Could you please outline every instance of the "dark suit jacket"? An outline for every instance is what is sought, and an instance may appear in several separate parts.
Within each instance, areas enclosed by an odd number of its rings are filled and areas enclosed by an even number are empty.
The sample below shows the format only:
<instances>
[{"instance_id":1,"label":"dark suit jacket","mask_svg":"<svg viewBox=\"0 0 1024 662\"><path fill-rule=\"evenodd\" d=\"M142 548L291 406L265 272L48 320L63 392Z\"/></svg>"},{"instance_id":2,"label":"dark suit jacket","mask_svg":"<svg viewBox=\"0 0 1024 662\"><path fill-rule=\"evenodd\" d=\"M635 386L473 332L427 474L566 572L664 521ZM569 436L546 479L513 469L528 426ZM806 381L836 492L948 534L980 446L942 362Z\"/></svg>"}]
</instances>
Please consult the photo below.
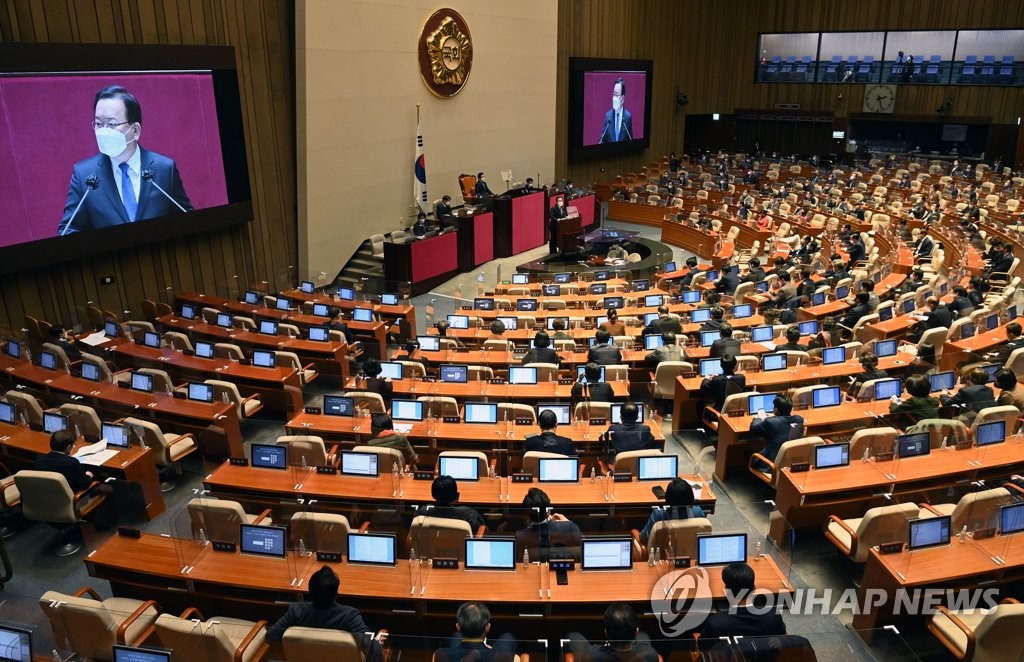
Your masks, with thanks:
<instances>
[{"instance_id":1,"label":"dark suit jacket","mask_svg":"<svg viewBox=\"0 0 1024 662\"><path fill-rule=\"evenodd\" d=\"M523 364L534 363L553 363L559 366L561 359L556 351L548 346L544 348L531 348L524 357L522 361Z\"/></svg>"},{"instance_id":2,"label":"dark suit jacket","mask_svg":"<svg viewBox=\"0 0 1024 662\"><path fill-rule=\"evenodd\" d=\"M918 257L930 257L933 247L933 241L930 237L926 235L919 242L915 251L915 255Z\"/></svg>"},{"instance_id":3,"label":"dark suit jacket","mask_svg":"<svg viewBox=\"0 0 1024 662\"><path fill-rule=\"evenodd\" d=\"M936 309L928 314L928 318L924 323L924 329L929 329L943 327L949 328L953 320L952 315L946 305L940 303Z\"/></svg>"},{"instance_id":4,"label":"dark suit jacket","mask_svg":"<svg viewBox=\"0 0 1024 662\"><path fill-rule=\"evenodd\" d=\"M58 227L58 235L66 230L66 234L130 223L112 173L111 159L104 155L96 155L73 165L65 209ZM179 209L154 186L154 182L162 188L184 208L191 212L192 207L185 192L180 175L173 159L141 148L141 167L143 171L151 170L155 174L152 181L141 180L136 217L139 221L180 213ZM85 180L94 175L98 178L99 186L91 191L75 217L71 218L76 207L89 189Z\"/></svg>"},{"instance_id":5,"label":"dark suit jacket","mask_svg":"<svg viewBox=\"0 0 1024 662\"><path fill-rule=\"evenodd\" d=\"M281 641L286 628L293 626L299 626L338 630L352 633L359 642L363 639L363 635L368 629L358 610L349 606L333 603L326 608L317 608L312 602L304 601L291 604L284 615L268 628L266 636L267 641Z\"/></svg>"},{"instance_id":6,"label":"dark suit jacket","mask_svg":"<svg viewBox=\"0 0 1024 662\"><path fill-rule=\"evenodd\" d=\"M940 400L941 404L945 406L952 405L960 405L971 411L977 412L986 407L990 407L995 405L995 394L991 387L984 385L968 384L951 396L941 395Z\"/></svg>"},{"instance_id":7,"label":"dark suit jacket","mask_svg":"<svg viewBox=\"0 0 1024 662\"><path fill-rule=\"evenodd\" d=\"M475 184L475 192L476 196L494 196L493 192L489 188L486 181L478 179Z\"/></svg>"},{"instance_id":8,"label":"dark suit jacket","mask_svg":"<svg viewBox=\"0 0 1024 662\"><path fill-rule=\"evenodd\" d=\"M719 357L729 352L735 356L740 356L742 344L734 338L721 338L713 342L710 348L710 357Z\"/></svg>"},{"instance_id":9,"label":"dark suit jacket","mask_svg":"<svg viewBox=\"0 0 1024 662\"><path fill-rule=\"evenodd\" d=\"M609 429L611 455L634 450L659 449L660 446L646 424L612 424Z\"/></svg>"},{"instance_id":10,"label":"dark suit jacket","mask_svg":"<svg viewBox=\"0 0 1024 662\"><path fill-rule=\"evenodd\" d=\"M94 481L86 474L87 468L77 459L61 453L52 451L50 453L37 455L34 470L55 472L64 476L73 492L78 492L88 487Z\"/></svg>"},{"instance_id":11,"label":"dark suit jacket","mask_svg":"<svg viewBox=\"0 0 1024 662\"><path fill-rule=\"evenodd\" d=\"M862 317L871 313L871 307L869 302L855 305L851 308L849 313L844 317L841 323L842 325L852 329L861 318Z\"/></svg>"},{"instance_id":12,"label":"dark suit jacket","mask_svg":"<svg viewBox=\"0 0 1024 662\"><path fill-rule=\"evenodd\" d=\"M781 616L776 613L753 613L743 607L738 607L735 614L725 612L710 615L701 628L701 635L700 640L712 645L720 642L720 637L731 637L742 636L746 638L763 636L782 635L786 633L785 624Z\"/></svg>"},{"instance_id":13,"label":"dark suit jacket","mask_svg":"<svg viewBox=\"0 0 1024 662\"><path fill-rule=\"evenodd\" d=\"M682 333L682 326L678 319L669 315L670 316L660 317L652 320L648 326L644 328L642 335L660 335L665 332L672 332L678 335Z\"/></svg>"},{"instance_id":14,"label":"dark suit jacket","mask_svg":"<svg viewBox=\"0 0 1024 662\"><path fill-rule=\"evenodd\" d=\"M599 144L605 143L627 141L632 140L634 137L631 121L631 112L623 107L621 110L621 125L618 136L616 136L615 117L615 111L612 109L606 112L604 124L602 128L602 132L599 138Z\"/></svg>"},{"instance_id":15,"label":"dark suit jacket","mask_svg":"<svg viewBox=\"0 0 1024 662\"><path fill-rule=\"evenodd\" d=\"M467 506L444 506L433 504L427 504L419 507L415 514L433 517L453 519L459 519L467 522L472 526L474 536L480 527L485 525L483 518L475 509Z\"/></svg>"},{"instance_id":16,"label":"dark suit jacket","mask_svg":"<svg viewBox=\"0 0 1024 662\"><path fill-rule=\"evenodd\" d=\"M745 390L745 376L741 374L726 375L722 374L707 378L702 381L700 389L700 393L702 397L710 397L716 410L721 411L727 396L732 393L738 393Z\"/></svg>"},{"instance_id":17,"label":"dark suit jacket","mask_svg":"<svg viewBox=\"0 0 1024 662\"><path fill-rule=\"evenodd\" d=\"M568 208L564 206L560 208L557 204L550 208L549 218L553 220L557 220L562 219L567 217L568 213Z\"/></svg>"},{"instance_id":18,"label":"dark suit jacket","mask_svg":"<svg viewBox=\"0 0 1024 662\"><path fill-rule=\"evenodd\" d=\"M425 223L416 222L412 227L413 234L416 236L421 237L427 234L428 229Z\"/></svg>"},{"instance_id":19,"label":"dark suit jacket","mask_svg":"<svg viewBox=\"0 0 1024 662\"><path fill-rule=\"evenodd\" d=\"M969 297L957 297L954 301L947 305L947 307L951 313L957 314L954 316L959 317L959 311L973 308L975 304L971 301Z\"/></svg>"},{"instance_id":20,"label":"dark suit jacket","mask_svg":"<svg viewBox=\"0 0 1024 662\"><path fill-rule=\"evenodd\" d=\"M544 562L553 558L572 558L578 561L581 559L582 534L578 526L573 521L550 521L546 523L532 523L528 526L516 532L516 558L521 560L524 550L528 551L530 560Z\"/></svg>"},{"instance_id":21,"label":"dark suit jacket","mask_svg":"<svg viewBox=\"0 0 1024 662\"><path fill-rule=\"evenodd\" d=\"M769 416L763 420L755 417L750 425L750 432L766 440L766 446L760 453L770 460L774 460L782 444L790 439L791 433L791 425L795 423L798 427L796 439L800 436L804 427L804 419L798 415L788 416Z\"/></svg>"},{"instance_id":22,"label":"dark suit jacket","mask_svg":"<svg viewBox=\"0 0 1024 662\"><path fill-rule=\"evenodd\" d=\"M848 394L853 397L857 397L861 387L865 382L877 379L883 379L889 376L886 370L876 370L874 371L865 371L855 376L854 380L851 384L848 390Z\"/></svg>"},{"instance_id":23,"label":"dark suit jacket","mask_svg":"<svg viewBox=\"0 0 1024 662\"><path fill-rule=\"evenodd\" d=\"M764 280L766 276L764 269L759 267L754 268L749 268L747 275L743 279L744 282L759 282Z\"/></svg>"},{"instance_id":24,"label":"dark suit jacket","mask_svg":"<svg viewBox=\"0 0 1024 662\"><path fill-rule=\"evenodd\" d=\"M1020 337L1009 341L1000 347L996 359L993 361L1000 364L1005 364L1013 352L1017 349L1024 347L1024 337Z\"/></svg>"},{"instance_id":25,"label":"dark suit jacket","mask_svg":"<svg viewBox=\"0 0 1024 662\"><path fill-rule=\"evenodd\" d=\"M715 286L717 292L730 296L733 295L740 282L739 276L733 271L730 271L726 274L722 275Z\"/></svg>"},{"instance_id":26,"label":"dark suit jacket","mask_svg":"<svg viewBox=\"0 0 1024 662\"><path fill-rule=\"evenodd\" d=\"M51 339L50 342L62 348L70 361L78 361L82 359L82 352L74 344L64 340Z\"/></svg>"},{"instance_id":27,"label":"dark suit jacket","mask_svg":"<svg viewBox=\"0 0 1024 662\"><path fill-rule=\"evenodd\" d=\"M436 662L513 662L516 648L514 640L506 633L493 642L493 649L480 642L470 642L462 641L456 646L438 649L434 655Z\"/></svg>"},{"instance_id":28,"label":"dark suit jacket","mask_svg":"<svg viewBox=\"0 0 1024 662\"><path fill-rule=\"evenodd\" d=\"M1007 273L1012 266L1014 256L1009 253L1002 253L993 259L988 273Z\"/></svg>"},{"instance_id":29,"label":"dark suit jacket","mask_svg":"<svg viewBox=\"0 0 1024 662\"><path fill-rule=\"evenodd\" d=\"M532 435L526 438L525 443L524 452L536 451L554 453L573 457L577 456L577 452L571 439L556 434L552 431L543 431L537 435Z\"/></svg>"},{"instance_id":30,"label":"dark suit jacket","mask_svg":"<svg viewBox=\"0 0 1024 662\"><path fill-rule=\"evenodd\" d=\"M596 363L600 365L617 365L622 363L621 351L617 346L609 344L602 344L591 347L588 353L588 363Z\"/></svg>"},{"instance_id":31,"label":"dark suit jacket","mask_svg":"<svg viewBox=\"0 0 1024 662\"><path fill-rule=\"evenodd\" d=\"M612 402L614 399L614 392L612 387L609 383L599 382L601 383L590 384L588 390L590 401L599 402ZM581 398L583 395L583 384L577 383L572 386L571 393L571 398Z\"/></svg>"},{"instance_id":32,"label":"dark suit jacket","mask_svg":"<svg viewBox=\"0 0 1024 662\"><path fill-rule=\"evenodd\" d=\"M866 251L864 243L860 241L853 242L848 250L849 258L849 265L864 260L866 256Z\"/></svg>"}]
</instances>

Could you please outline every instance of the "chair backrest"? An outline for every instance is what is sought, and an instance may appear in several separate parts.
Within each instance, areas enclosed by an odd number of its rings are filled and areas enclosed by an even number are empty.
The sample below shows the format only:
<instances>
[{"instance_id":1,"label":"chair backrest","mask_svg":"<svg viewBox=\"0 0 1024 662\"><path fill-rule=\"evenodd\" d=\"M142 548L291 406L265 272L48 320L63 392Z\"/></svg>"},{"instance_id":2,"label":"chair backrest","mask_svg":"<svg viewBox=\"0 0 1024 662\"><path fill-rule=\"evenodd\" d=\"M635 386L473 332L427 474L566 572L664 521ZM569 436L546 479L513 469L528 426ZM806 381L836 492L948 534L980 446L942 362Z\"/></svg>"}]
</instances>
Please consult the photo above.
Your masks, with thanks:
<instances>
[{"instance_id":1,"label":"chair backrest","mask_svg":"<svg viewBox=\"0 0 1024 662\"><path fill-rule=\"evenodd\" d=\"M664 455L660 450L654 449L644 449L642 450L636 450L626 451L619 453L615 456L613 461L616 473L629 473L633 475L638 475L639 458L644 457L660 456Z\"/></svg>"},{"instance_id":2,"label":"chair backrest","mask_svg":"<svg viewBox=\"0 0 1024 662\"><path fill-rule=\"evenodd\" d=\"M293 626L284 631L282 644L286 660L292 661L315 660L336 660L342 662L363 662L364 657L357 641L352 633L338 630L298 626Z\"/></svg>"},{"instance_id":3,"label":"chair backrest","mask_svg":"<svg viewBox=\"0 0 1024 662\"><path fill-rule=\"evenodd\" d=\"M464 561L464 542L466 538L473 536L472 526L467 522L459 519L444 518L419 515L414 518L410 527L409 538L409 545L416 548L419 558L431 559L436 558L456 558Z\"/></svg>"},{"instance_id":4,"label":"chair backrest","mask_svg":"<svg viewBox=\"0 0 1024 662\"><path fill-rule=\"evenodd\" d=\"M702 517L700 518L674 519L666 519L656 522L652 528L648 541L648 550L655 548L662 550L668 550L670 545L675 558L686 557L697 558L697 539L698 535L711 533L713 529L709 519Z\"/></svg>"},{"instance_id":5,"label":"chair backrest","mask_svg":"<svg viewBox=\"0 0 1024 662\"><path fill-rule=\"evenodd\" d=\"M224 380L208 379L204 382L214 387L214 400L225 400L235 405L239 419L245 419L245 413L242 406L242 398L236 384Z\"/></svg>"},{"instance_id":6,"label":"chair backrest","mask_svg":"<svg viewBox=\"0 0 1024 662\"><path fill-rule=\"evenodd\" d=\"M309 467L324 466L328 464L326 449L323 437L308 435L282 435L277 438L276 444L287 446L287 462L289 466L305 466Z\"/></svg>"},{"instance_id":7,"label":"chair backrest","mask_svg":"<svg viewBox=\"0 0 1024 662\"><path fill-rule=\"evenodd\" d=\"M290 521L289 533L293 547L298 547L298 543L301 539L306 549L315 552L331 552L343 554L347 554L347 535L351 529L348 519L344 515L332 513L321 513L306 511L301 511L293 514Z\"/></svg>"},{"instance_id":8,"label":"chair backrest","mask_svg":"<svg viewBox=\"0 0 1024 662\"><path fill-rule=\"evenodd\" d=\"M198 539L200 535L200 530L204 530L207 540L217 542L232 542L239 545L240 531L239 526L243 523L248 523L248 519L242 507L238 502L213 498L200 497L192 500L187 505L193 537Z\"/></svg>"},{"instance_id":9,"label":"chair backrest","mask_svg":"<svg viewBox=\"0 0 1024 662\"><path fill-rule=\"evenodd\" d=\"M184 333L173 331L165 331L162 337L166 341L175 349L185 351L194 351L193 345L189 339Z\"/></svg>"},{"instance_id":10,"label":"chair backrest","mask_svg":"<svg viewBox=\"0 0 1024 662\"><path fill-rule=\"evenodd\" d=\"M1000 487L965 494L957 504L952 513L951 520L951 531L959 532L965 525L970 532L988 528L997 528L999 524L999 506L1010 504L1013 500L1010 493L1006 488Z\"/></svg>"},{"instance_id":11,"label":"chair backrest","mask_svg":"<svg viewBox=\"0 0 1024 662\"><path fill-rule=\"evenodd\" d=\"M59 412L68 417L69 423L73 429L77 427L81 434L98 439L102 432L100 419L93 408L85 405L70 403L60 405Z\"/></svg>"},{"instance_id":12,"label":"chair backrest","mask_svg":"<svg viewBox=\"0 0 1024 662\"><path fill-rule=\"evenodd\" d=\"M553 453L541 451L529 451L523 454L522 465L522 471L529 473L535 476L539 475L539 460L544 458L551 459L565 459L564 455L557 453Z\"/></svg>"},{"instance_id":13,"label":"chair backrest","mask_svg":"<svg viewBox=\"0 0 1024 662\"><path fill-rule=\"evenodd\" d=\"M881 453L888 453L893 452L895 441L900 432L893 427L878 427L858 430L850 440L850 458L862 458L866 450L871 457Z\"/></svg>"},{"instance_id":14,"label":"chair backrest","mask_svg":"<svg viewBox=\"0 0 1024 662\"><path fill-rule=\"evenodd\" d=\"M345 394L353 399L355 406L369 409L371 413L384 413L388 410L386 410L383 398L380 394L374 392L362 391L351 391Z\"/></svg>"},{"instance_id":15,"label":"chair backrest","mask_svg":"<svg viewBox=\"0 0 1024 662\"><path fill-rule=\"evenodd\" d=\"M971 425L970 431L973 436L977 428L982 424L1001 420L1005 421L1005 431L1008 436L1015 431L1020 413L1016 406L1010 405L997 406L987 407L979 411Z\"/></svg>"},{"instance_id":16,"label":"chair backrest","mask_svg":"<svg viewBox=\"0 0 1024 662\"><path fill-rule=\"evenodd\" d=\"M451 456L460 457L475 457L478 462L478 476L486 476L489 472L489 461L487 455L481 451L459 450L461 451L443 451L438 454L438 458Z\"/></svg>"},{"instance_id":17,"label":"chair backrest","mask_svg":"<svg viewBox=\"0 0 1024 662\"><path fill-rule=\"evenodd\" d=\"M857 547L855 551L853 560L857 562L865 562L872 547L881 543L903 541L908 539L909 520L918 517L919 507L913 503L903 503L869 509L860 522L856 531L857 539Z\"/></svg>"},{"instance_id":18,"label":"chair backrest","mask_svg":"<svg viewBox=\"0 0 1024 662\"><path fill-rule=\"evenodd\" d=\"M693 372L693 367L692 363L683 361L663 361L657 365L655 372L654 397L661 399L670 399L674 398L675 392L675 383L676 377L688 372Z\"/></svg>"},{"instance_id":19,"label":"chair backrest","mask_svg":"<svg viewBox=\"0 0 1024 662\"><path fill-rule=\"evenodd\" d=\"M484 343L484 348L488 350L501 351L511 351L513 348L513 342L499 339L487 339Z\"/></svg>"},{"instance_id":20,"label":"chair backrest","mask_svg":"<svg viewBox=\"0 0 1024 662\"><path fill-rule=\"evenodd\" d=\"M932 449L941 447L944 439L950 447L969 438L969 430L962 421L955 419L922 419L905 431L909 434L924 432L930 432L930 445Z\"/></svg>"},{"instance_id":21,"label":"chair backrest","mask_svg":"<svg viewBox=\"0 0 1024 662\"><path fill-rule=\"evenodd\" d=\"M162 392L169 393L174 389L174 385L169 375L165 370L154 368L139 368L137 372L153 377L153 384L154 392Z\"/></svg>"},{"instance_id":22,"label":"chair backrest","mask_svg":"<svg viewBox=\"0 0 1024 662\"><path fill-rule=\"evenodd\" d=\"M610 382L617 381L624 381L628 380L629 370L629 365L606 365L605 368L606 381Z\"/></svg>"},{"instance_id":23,"label":"chair backrest","mask_svg":"<svg viewBox=\"0 0 1024 662\"><path fill-rule=\"evenodd\" d=\"M43 422L43 408L35 397L27 393L15 390L10 390L5 393L5 398L9 403L14 404L19 414L23 416L26 422L30 425L42 428Z\"/></svg>"},{"instance_id":24,"label":"chair backrest","mask_svg":"<svg viewBox=\"0 0 1024 662\"><path fill-rule=\"evenodd\" d=\"M611 413L611 403L606 402L584 401L576 404L573 413L574 419L588 421L593 418L604 418L606 421L610 421Z\"/></svg>"},{"instance_id":25,"label":"chair backrest","mask_svg":"<svg viewBox=\"0 0 1024 662\"><path fill-rule=\"evenodd\" d=\"M508 419L512 421L516 419L529 419L532 424L536 424L537 416L536 411L533 406L521 403L497 403L497 420L504 421L507 413Z\"/></svg>"},{"instance_id":26,"label":"chair backrest","mask_svg":"<svg viewBox=\"0 0 1024 662\"><path fill-rule=\"evenodd\" d=\"M402 365L402 372L403 376L411 378L425 378L426 372L423 364L416 361L400 360L396 362Z\"/></svg>"},{"instance_id":27,"label":"chair backrest","mask_svg":"<svg viewBox=\"0 0 1024 662\"><path fill-rule=\"evenodd\" d=\"M721 413L726 415L730 415L735 412L747 413L748 399L749 395L756 395L757 391L744 391L727 395L723 403Z\"/></svg>"},{"instance_id":28,"label":"chair backrest","mask_svg":"<svg viewBox=\"0 0 1024 662\"><path fill-rule=\"evenodd\" d=\"M451 416L459 416L459 411L458 404L455 398L448 396L419 396L417 400L424 403L424 416L432 416L436 417Z\"/></svg>"},{"instance_id":29,"label":"chair backrest","mask_svg":"<svg viewBox=\"0 0 1024 662\"><path fill-rule=\"evenodd\" d=\"M28 470L21 470L13 476L21 497L23 516L30 520L61 524L71 524L79 520L74 501L74 494L63 475L55 472Z\"/></svg>"},{"instance_id":30,"label":"chair backrest","mask_svg":"<svg viewBox=\"0 0 1024 662\"><path fill-rule=\"evenodd\" d=\"M113 376L106 362L102 359L94 355L87 353L82 353L82 362L97 366L102 382L108 382L108 383L113 381Z\"/></svg>"},{"instance_id":31,"label":"chair backrest","mask_svg":"<svg viewBox=\"0 0 1024 662\"><path fill-rule=\"evenodd\" d=\"M783 469L799 463L813 463L813 447L825 443L821 437L814 436L812 437L804 437L784 442L781 446L775 459L775 471L772 476L771 487L777 487L778 479Z\"/></svg>"},{"instance_id":32,"label":"chair backrest","mask_svg":"<svg viewBox=\"0 0 1024 662\"><path fill-rule=\"evenodd\" d=\"M470 365L468 368L468 380L472 381L492 379L494 375L492 367L488 366L474 365Z\"/></svg>"},{"instance_id":33,"label":"chair backrest","mask_svg":"<svg viewBox=\"0 0 1024 662\"><path fill-rule=\"evenodd\" d=\"M536 368L537 374L537 379L538 383L557 381L559 368L557 364L537 362L526 364L527 366Z\"/></svg>"},{"instance_id":34,"label":"chair backrest","mask_svg":"<svg viewBox=\"0 0 1024 662\"><path fill-rule=\"evenodd\" d=\"M401 471L405 466L405 462L401 451L397 448L386 446L362 445L356 445L352 450L356 452L373 453L378 456L378 471L380 475L387 475L393 473L393 467L397 465Z\"/></svg>"},{"instance_id":35,"label":"chair backrest","mask_svg":"<svg viewBox=\"0 0 1024 662\"><path fill-rule=\"evenodd\" d=\"M985 615L974 631L975 648L972 662L1001 662L1007 660L1020 659L1024 653L1024 638L1020 635L1024 627L1024 604L999 604Z\"/></svg>"},{"instance_id":36,"label":"chair backrest","mask_svg":"<svg viewBox=\"0 0 1024 662\"><path fill-rule=\"evenodd\" d=\"M219 342L214 344L214 357L221 358L239 360L239 361L245 358L244 353L238 345L231 343L223 343Z\"/></svg>"},{"instance_id":37,"label":"chair backrest","mask_svg":"<svg viewBox=\"0 0 1024 662\"><path fill-rule=\"evenodd\" d=\"M159 464L168 465L173 463L167 455L167 441L165 435L157 424L147 420L133 417L123 419L123 423L133 429L140 435L143 444L152 449L155 456Z\"/></svg>"},{"instance_id":38,"label":"chair backrest","mask_svg":"<svg viewBox=\"0 0 1024 662\"><path fill-rule=\"evenodd\" d=\"M174 651L175 658L208 662L229 662L235 659L235 648L224 627L207 622L200 622L182 618L169 614L161 614L155 621L155 630L162 645Z\"/></svg>"},{"instance_id":39,"label":"chair backrest","mask_svg":"<svg viewBox=\"0 0 1024 662\"><path fill-rule=\"evenodd\" d=\"M91 598L60 593L56 591L48 591L41 596L39 603L41 609L48 619L54 634L54 643L58 649L68 648L84 658L108 659L113 646L117 642L116 638L117 622L102 602ZM118 621L123 620L129 614L117 614Z\"/></svg>"}]
</instances>

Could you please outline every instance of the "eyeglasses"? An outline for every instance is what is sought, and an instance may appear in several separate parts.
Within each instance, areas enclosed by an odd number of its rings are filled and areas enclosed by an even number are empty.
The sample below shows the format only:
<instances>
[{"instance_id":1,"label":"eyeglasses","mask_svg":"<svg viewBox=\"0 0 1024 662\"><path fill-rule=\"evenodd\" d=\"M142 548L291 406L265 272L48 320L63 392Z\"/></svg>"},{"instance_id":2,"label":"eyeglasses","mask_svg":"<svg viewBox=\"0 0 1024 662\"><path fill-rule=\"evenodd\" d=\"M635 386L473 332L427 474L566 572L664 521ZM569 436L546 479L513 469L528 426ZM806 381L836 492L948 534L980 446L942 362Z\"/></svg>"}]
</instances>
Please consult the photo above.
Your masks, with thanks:
<instances>
[{"instance_id":1,"label":"eyeglasses","mask_svg":"<svg viewBox=\"0 0 1024 662\"><path fill-rule=\"evenodd\" d=\"M96 130L103 128L115 129L120 126L126 124L130 124L130 121L118 122L111 121L103 122L95 120L91 123L93 129Z\"/></svg>"}]
</instances>

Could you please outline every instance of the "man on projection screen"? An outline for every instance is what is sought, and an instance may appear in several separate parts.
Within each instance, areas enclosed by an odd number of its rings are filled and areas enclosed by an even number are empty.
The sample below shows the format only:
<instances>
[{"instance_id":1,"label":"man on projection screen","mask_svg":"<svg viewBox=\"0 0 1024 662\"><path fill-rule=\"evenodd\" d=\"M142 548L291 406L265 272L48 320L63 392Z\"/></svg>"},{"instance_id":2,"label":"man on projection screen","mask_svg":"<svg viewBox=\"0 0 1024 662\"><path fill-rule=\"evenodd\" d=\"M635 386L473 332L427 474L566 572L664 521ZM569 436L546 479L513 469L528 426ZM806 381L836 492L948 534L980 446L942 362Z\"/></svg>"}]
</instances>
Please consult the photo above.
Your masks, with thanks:
<instances>
[{"instance_id":1,"label":"man on projection screen","mask_svg":"<svg viewBox=\"0 0 1024 662\"><path fill-rule=\"evenodd\" d=\"M101 90L95 95L93 128L100 154L76 163L73 167L65 209L58 228L58 236L84 231L130 223L193 210L175 163L168 157L146 150L139 145L142 119L141 107L136 97L123 87L115 85Z\"/></svg>"},{"instance_id":2,"label":"man on projection screen","mask_svg":"<svg viewBox=\"0 0 1024 662\"><path fill-rule=\"evenodd\" d=\"M625 109L626 85L623 78L619 77L614 81L612 97L612 109L607 111L599 143L628 141L633 139L632 118L631 112Z\"/></svg>"}]
</instances>

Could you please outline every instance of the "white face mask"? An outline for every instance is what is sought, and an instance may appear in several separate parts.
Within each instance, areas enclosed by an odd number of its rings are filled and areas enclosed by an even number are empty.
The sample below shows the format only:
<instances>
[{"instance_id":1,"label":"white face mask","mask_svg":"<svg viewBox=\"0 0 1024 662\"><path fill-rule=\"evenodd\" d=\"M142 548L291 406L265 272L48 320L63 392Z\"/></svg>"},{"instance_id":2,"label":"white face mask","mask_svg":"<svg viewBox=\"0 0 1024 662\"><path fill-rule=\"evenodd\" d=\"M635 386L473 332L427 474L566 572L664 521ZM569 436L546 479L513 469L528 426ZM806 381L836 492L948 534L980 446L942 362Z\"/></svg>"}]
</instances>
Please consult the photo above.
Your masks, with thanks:
<instances>
[{"instance_id":1,"label":"white face mask","mask_svg":"<svg viewBox=\"0 0 1024 662\"><path fill-rule=\"evenodd\" d=\"M99 151L106 156L113 158L123 153L128 146L129 141L126 139L124 134L118 130L106 127L95 130L96 137ZM135 142L135 138L133 140L129 142Z\"/></svg>"},{"instance_id":2,"label":"white face mask","mask_svg":"<svg viewBox=\"0 0 1024 662\"><path fill-rule=\"evenodd\" d=\"M616 112L620 109L622 105L622 96L613 96L612 100L613 108Z\"/></svg>"}]
</instances>

